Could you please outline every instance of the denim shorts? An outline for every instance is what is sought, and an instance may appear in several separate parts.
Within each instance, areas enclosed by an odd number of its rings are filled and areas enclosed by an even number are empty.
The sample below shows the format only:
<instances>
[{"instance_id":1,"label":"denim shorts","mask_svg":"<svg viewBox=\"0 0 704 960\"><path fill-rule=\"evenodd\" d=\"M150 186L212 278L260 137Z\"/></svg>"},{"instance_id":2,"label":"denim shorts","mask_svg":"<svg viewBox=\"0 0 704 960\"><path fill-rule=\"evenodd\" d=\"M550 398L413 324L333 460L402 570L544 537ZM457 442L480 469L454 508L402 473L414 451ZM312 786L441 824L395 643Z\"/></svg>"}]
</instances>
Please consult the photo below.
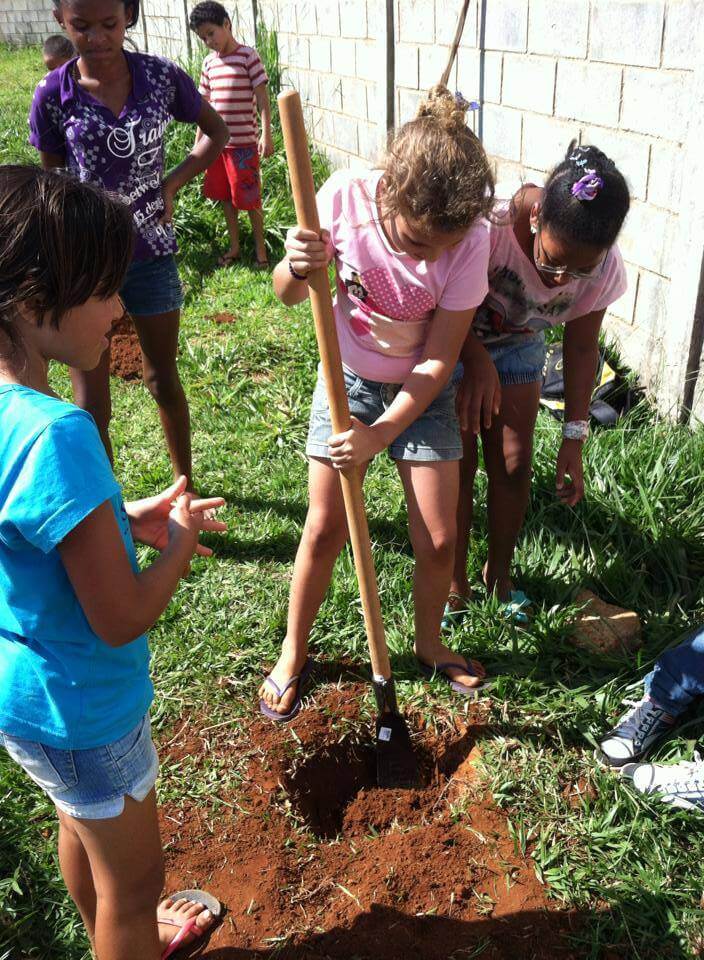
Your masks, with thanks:
<instances>
[{"instance_id":1,"label":"denim shorts","mask_svg":"<svg viewBox=\"0 0 704 960\"><path fill-rule=\"evenodd\" d=\"M426 462L460 460L463 454L460 430L455 404L457 388L462 376L462 366L458 365L450 381L424 412L392 442L388 450L393 460ZM392 403L403 384L385 383L364 379L345 366L344 377L351 415L368 425L373 424ZM306 450L308 456L329 458L328 438L333 433L324 380L319 366L318 379L313 396Z\"/></svg>"},{"instance_id":2,"label":"denim shorts","mask_svg":"<svg viewBox=\"0 0 704 960\"><path fill-rule=\"evenodd\" d=\"M152 740L149 717L145 715L141 722L125 736L107 745L91 749L67 750L50 747L34 741L20 739L0 732L0 739L9 754L50 798L60 810L77 819L99 820L117 817L123 812L125 794L141 803L154 786L158 772L158 756Z\"/></svg>"},{"instance_id":3,"label":"denim shorts","mask_svg":"<svg viewBox=\"0 0 704 960\"><path fill-rule=\"evenodd\" d=\"M486 347L496 367L501 384L505 386L512 385L533 383L542 380L546 354L545 334L541 333L523 335L518 339L513 339L507 342L487 343Z\"/></svg>"},{"instance_id":4,"label":"denim shorts","mask_svg":"<svg viewBox=\"0 0 704 960\"><path fill-rule=\"evenodd\" d=\"M143 260L134 260L129 267L120 294L127 311L134 316L150 316L169 312L180 309L183 304L183 291L174 255L166 255Z\"/></svg>"}]
</instances>

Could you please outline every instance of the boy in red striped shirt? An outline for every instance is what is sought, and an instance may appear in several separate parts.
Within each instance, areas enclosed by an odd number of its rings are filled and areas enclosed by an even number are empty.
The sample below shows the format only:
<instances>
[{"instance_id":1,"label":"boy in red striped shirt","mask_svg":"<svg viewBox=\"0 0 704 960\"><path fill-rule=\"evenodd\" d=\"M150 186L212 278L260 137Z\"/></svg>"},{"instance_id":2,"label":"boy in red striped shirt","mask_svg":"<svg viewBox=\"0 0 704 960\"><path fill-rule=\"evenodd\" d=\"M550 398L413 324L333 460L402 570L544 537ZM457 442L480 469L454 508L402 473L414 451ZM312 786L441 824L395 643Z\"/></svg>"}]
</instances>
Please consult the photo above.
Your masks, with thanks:
<instances>
[{"instance_id":1,"label":"boy in red striped shirt","mask_svg":"<svg viewBox=\"0 0 704 960\"><path fill-rule=\"evenodd\" d=\"M230 131L230 140L224 151L205 174L204 193L206 197L221 202L230 237L230 248L218 259L219 266L228 266L240 257L238 212L246 209L251 221L254 235L257 269L266 269L269 265L265 246L259 168L259 157L269 157L274 151L271 127L271 112L267 88L268 78L257 51L240 43L233 36L231 22L224 7L213 0L206 0L194 6L189 19L189 26L211 50L203 62L199 90L225 121ZM262 134L258 137L257 108L262 118Z\"/></svg>"}]
</instances>

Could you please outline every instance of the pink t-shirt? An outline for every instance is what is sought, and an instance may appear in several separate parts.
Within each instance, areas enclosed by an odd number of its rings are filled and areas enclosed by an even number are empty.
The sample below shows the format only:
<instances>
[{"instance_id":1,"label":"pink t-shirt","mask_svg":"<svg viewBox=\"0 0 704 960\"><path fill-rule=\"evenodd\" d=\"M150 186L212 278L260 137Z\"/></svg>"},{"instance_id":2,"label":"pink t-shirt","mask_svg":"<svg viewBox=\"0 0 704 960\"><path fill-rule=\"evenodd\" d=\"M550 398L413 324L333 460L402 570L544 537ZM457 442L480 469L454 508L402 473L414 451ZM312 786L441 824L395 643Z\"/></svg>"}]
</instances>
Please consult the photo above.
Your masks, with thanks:
<instances>
[{"instance_id":1,"label":"pink t-shirt","mask_svg":"<svg viewBox=\"0 0 704 960\"><path fill-rule=\"evenodd\" d=\"M623 262L616 244L610 248L601 271L591 279L575 279L561 287L547 287L542 283L534 265L520 246L510 223L502 224L490 223L489 293L476 313L472 331L486 344L516 341L526 334L535 334L545 329L606 308L625 292L627 285ZM500 204L497 209L499 216L508 210L508 204Z\"/></svg>"},{"instance_id":2,"label":"pink t-shirt","mask_svg":"<svg viewBox=\"0 0 704 960\"><path fill-rule=\"evenodd\" d=\"M439 306L451 311L471 310L480 304L488 291L487 272L489 253L488 225L484 220L471 227L462 241L434 262L419 261L393 249L382 230L375 197L382 172L378 170L360 174L348 170L335 172L318 192L317 201L321 228L329 230L336 269L335 317L343 362L360 377L381 382L403 383L421 358L435 310Z\"/></svg>"}]
</instances>

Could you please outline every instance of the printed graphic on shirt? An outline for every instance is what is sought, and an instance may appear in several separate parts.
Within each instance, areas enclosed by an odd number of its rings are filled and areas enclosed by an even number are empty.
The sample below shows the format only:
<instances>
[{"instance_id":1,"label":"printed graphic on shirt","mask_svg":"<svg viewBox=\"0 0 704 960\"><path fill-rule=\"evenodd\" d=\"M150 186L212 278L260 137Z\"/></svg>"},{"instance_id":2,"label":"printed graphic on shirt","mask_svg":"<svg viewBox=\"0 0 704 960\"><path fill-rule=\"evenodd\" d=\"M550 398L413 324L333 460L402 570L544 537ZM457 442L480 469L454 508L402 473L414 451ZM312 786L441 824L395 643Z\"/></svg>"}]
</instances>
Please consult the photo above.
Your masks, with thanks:
<instances>
[{"instance_id":1,"label":"printed graphic on shirt","mask_svg":"<svg viewBox=\"0 0 704 960\"><path fill-rule=\"evenodd\" d=\"M65 162L69 171L82 180L99 184L131 206L137 235L136 255L141 258L165 255L176 251L174 228L158 223L164 208L161 188L164 172L163 140L168 123L185 112L193 119L199 106L200 98L190 78L171 62L154 56L130 54L135 80L141 93L132 93L119 118L93 98L79 91L72 77L63 72L59 78L50 73L38 85L30 115L31 141L38 149L52 152L65 151Z\"/></svg>"},{"instance_id":2,"label":"printed graphic on shirt","mask_svg":"<svg viewBox=\"0 0 704 960\"><path fill-rule=\"evenodd\" d=\"M435 306L433 299L429 292L419 285L399 283L392 273L380 267L361 272L347 264L339 264L339 275L347 295L357 300L365 311L378 313L399 321L418 321L426 319Z\"/></svg>"},{"instance_id":3,"label":"printed graphic on shirt","mask_svg":"<svg viewBox=\"0 0 704 960\"><path fill-rule=\"evenodd\" d=\"M558 291L554 298L544 303L538 302L527 294L524 282L518 274L509 267L503 266L491 272L489 278L490 292L477 310L473 326L473 330L479 338L488 341L511 334L534 334L560 322L560 318L572 305L574 298L573 291Z\"/></svg>"}]
</instances>

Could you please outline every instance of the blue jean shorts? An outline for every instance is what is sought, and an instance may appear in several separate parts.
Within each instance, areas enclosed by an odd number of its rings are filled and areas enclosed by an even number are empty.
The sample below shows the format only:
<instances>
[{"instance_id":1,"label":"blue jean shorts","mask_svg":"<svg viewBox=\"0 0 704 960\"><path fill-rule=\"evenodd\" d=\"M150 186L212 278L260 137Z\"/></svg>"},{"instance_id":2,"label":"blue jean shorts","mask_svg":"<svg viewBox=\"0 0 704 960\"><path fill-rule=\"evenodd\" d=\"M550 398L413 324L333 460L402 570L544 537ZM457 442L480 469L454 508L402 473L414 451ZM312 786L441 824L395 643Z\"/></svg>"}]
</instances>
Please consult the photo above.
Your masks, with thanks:
<instances>
[{"instance_id":1,"label":"blue jean shorts","mask_svg":"<svg viewBox=\"0 0 704 960\"><path fill-rule=\"evenodd\" d=\"M490 343L485 346L496 367L501 384L505 386L512 385L533 383L542 380L546 354L545 335L541 332L537 334L522 335L519 339L515 339L505 342Z\"/></svg>"},{"instance_id":2,"label":"blue jean shorts","mask_svg":"<svg viewBox=\"0 0 704 960\"><path fill-rule=\"evenodd\" d=\"M158 771L158 756L152 740L149 717L145 715L141 722L125 736L107 745L91 749L69 750L55 748L33 741L16 738L0 731L0 739L9 754L50 798L60 810L77 819L98 820L117 817L123 812L125 794L140 802L144 800L156 782Z\"/></svg>"},{"instance_id":3,"label":"blue jean shorts","mask_svg":"<svg viewBox=\"0 0 704 960\"><path fill-rule=\"evenodd\" d=\"M127 311L134 316L152 316L180 309L183 304L183 291L174 255L167 255L144 260L134 260L129 267L120 294Z\"/></svg>"},{"instance_id":4,"label":"blue jean shorts","mask_svg":"<svg viewBox=\"0 0 704 960\"><path fill-rule=\"evenodd\" d=\"M463 454L460 430L455 404L457 388L462 376L462 366L458 365L450 381L424 412L392 442L388 450L393 460L426 462L460 460ZM391 404L403 385L366 380L345 366L344 377L351 415L368 425L373 424ZM308 456L329 458L328 438L333 433L324 380L319 366L317 382L313 396L306 450Z\"/></svg>"}]
</instances>

